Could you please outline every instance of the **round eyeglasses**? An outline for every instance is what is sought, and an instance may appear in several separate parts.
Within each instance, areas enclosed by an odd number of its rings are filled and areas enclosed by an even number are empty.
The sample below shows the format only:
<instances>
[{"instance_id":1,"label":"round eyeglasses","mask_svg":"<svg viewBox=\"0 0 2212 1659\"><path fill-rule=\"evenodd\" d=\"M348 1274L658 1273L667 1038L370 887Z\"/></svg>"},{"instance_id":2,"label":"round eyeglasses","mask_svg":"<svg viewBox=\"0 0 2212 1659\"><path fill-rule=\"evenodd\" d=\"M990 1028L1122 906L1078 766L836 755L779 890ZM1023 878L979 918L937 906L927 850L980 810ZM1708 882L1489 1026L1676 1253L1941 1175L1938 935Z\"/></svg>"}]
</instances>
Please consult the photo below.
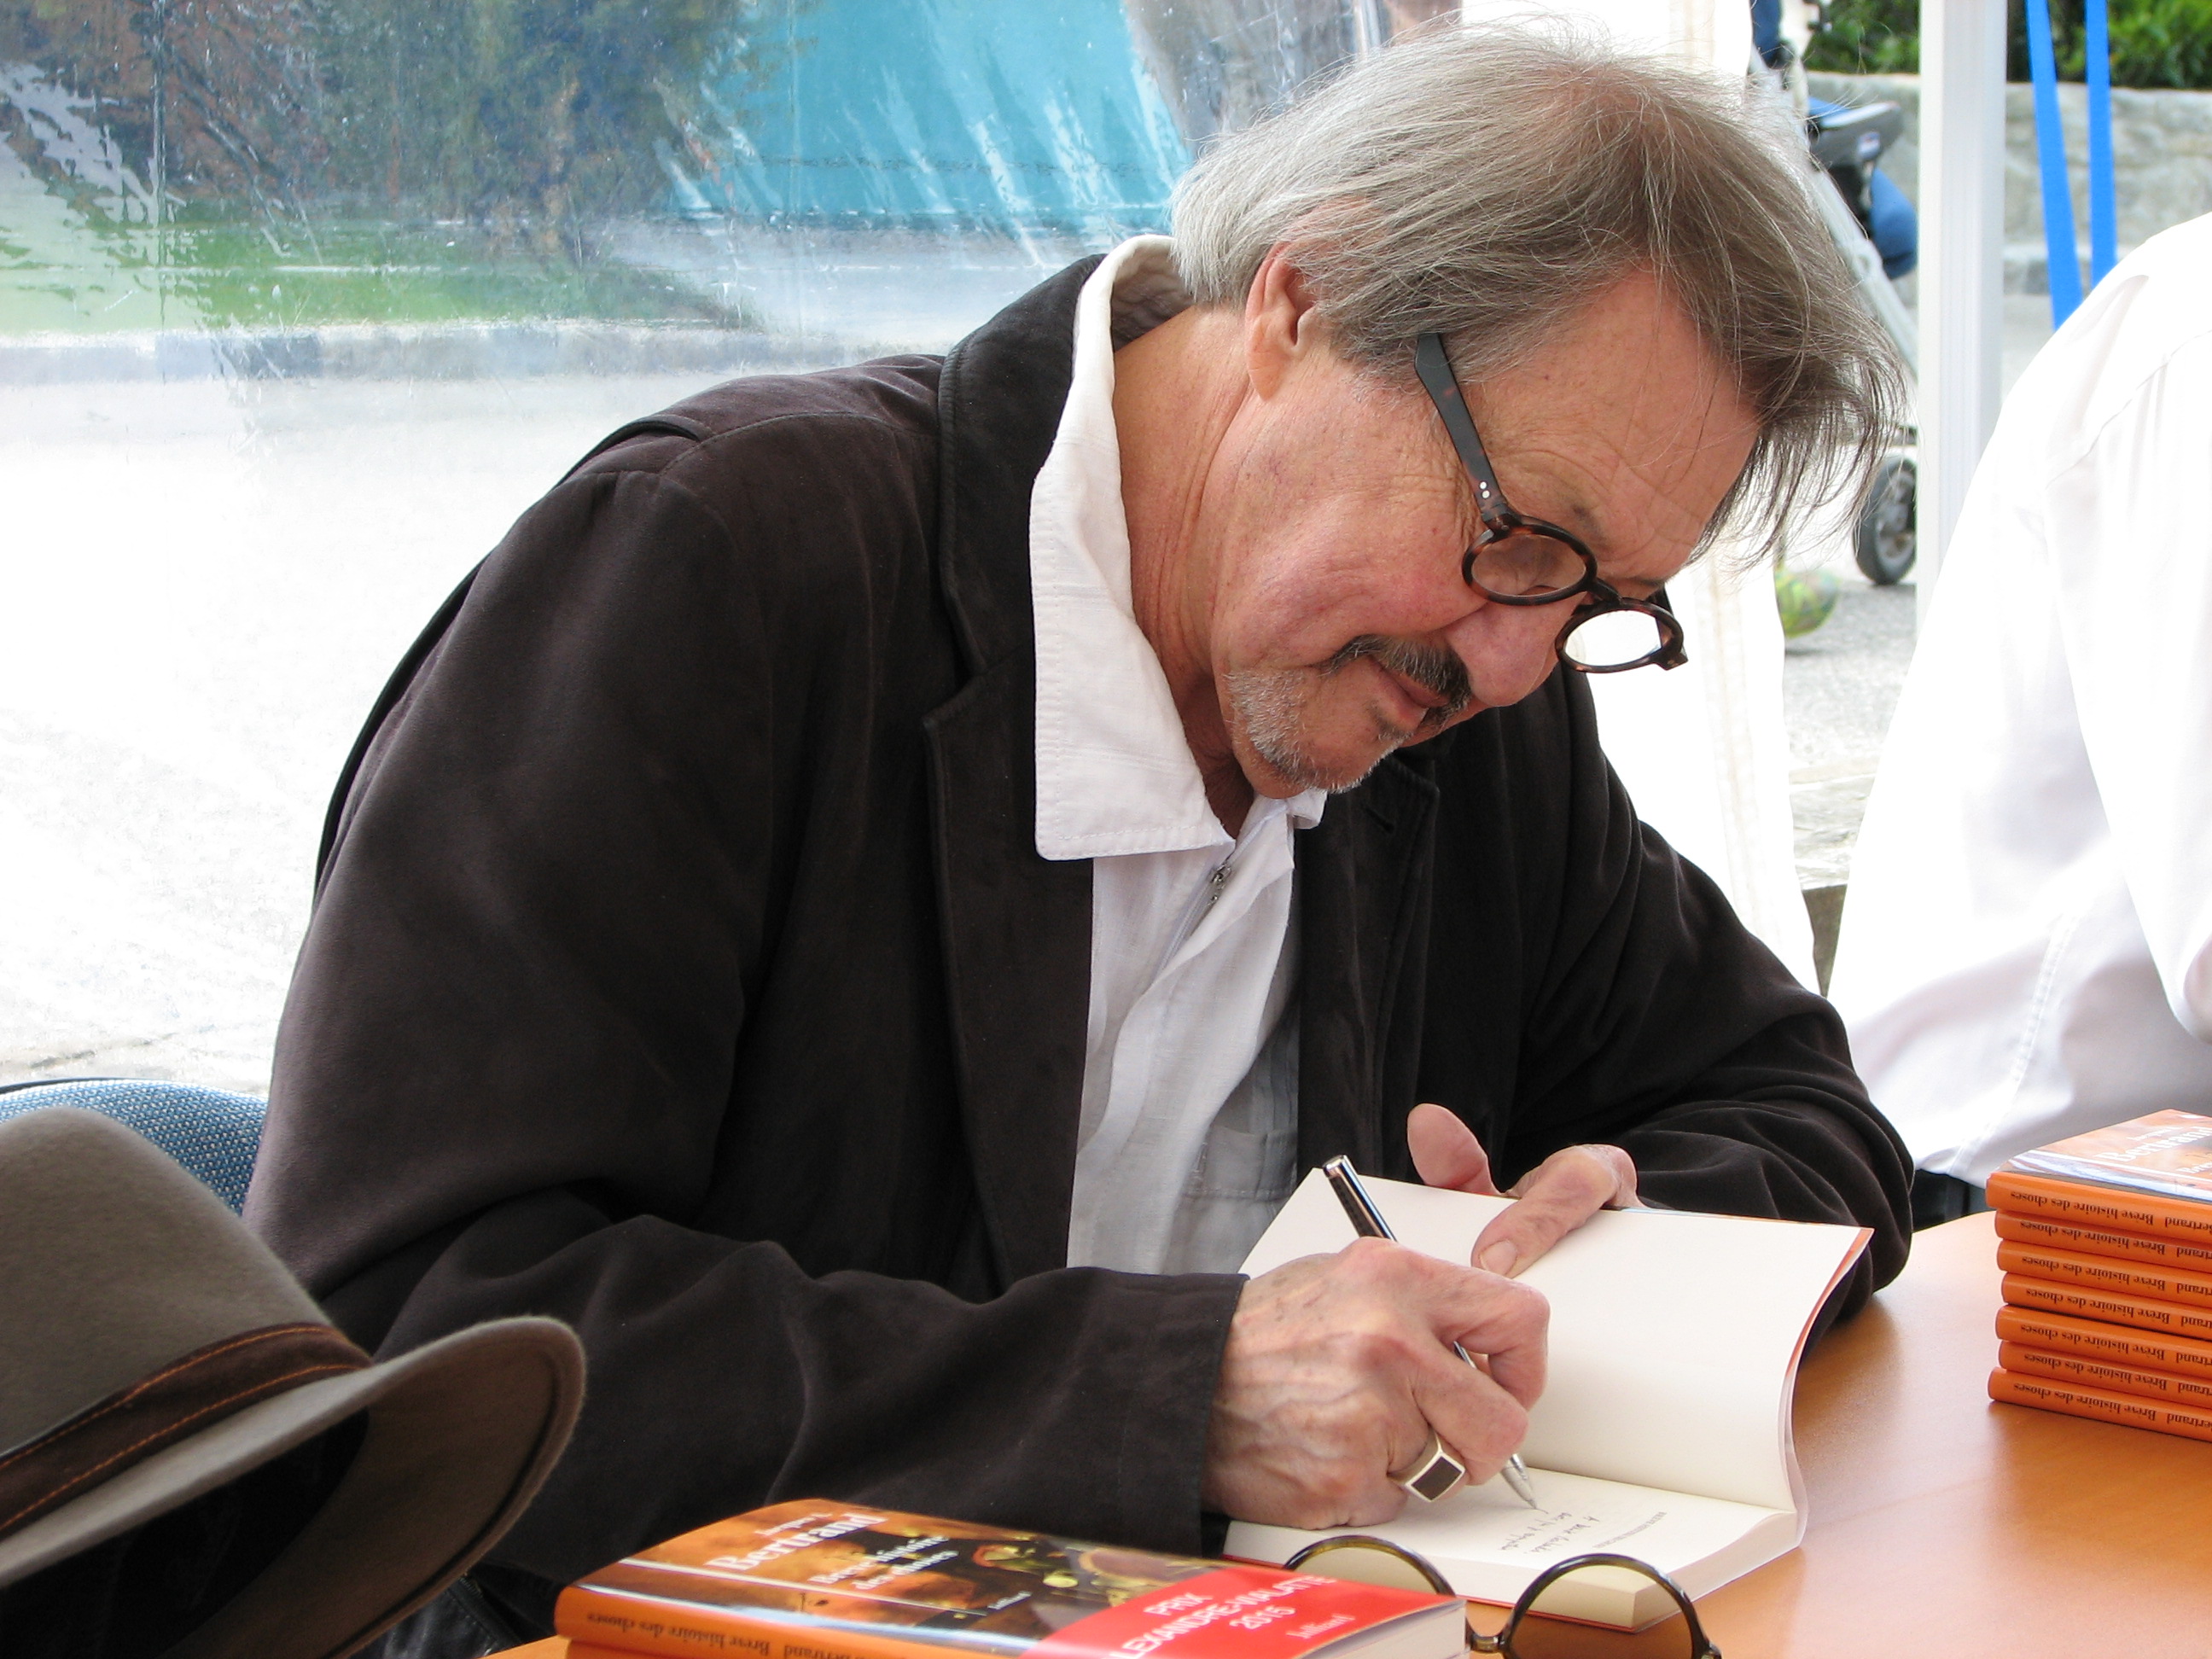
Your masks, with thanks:
<instances>
[{"instance_id":1,"label":"round eyeglasses","mask_svg":"<svg viewBox=\"0 0 2212 1659\"><path fill-rule=\"evenodd\" d=\"M1650 665L1670 670L1686 661L1680 624L1663 603L1663 591L1649 602L1626 598L1599 576L1596 557L1581 539L1559 526L1517 513L1505 501L1438 334L1419 335L1415 349L1416 370L1475 489L1480 534L1463 556L1462 578L1486 599L1505 605L1530 606L1574 601L1577 607L1554 642L1561 661L1585 673L1613 673Z\"/></svg>"},{"instance_id":2,"label":"round eyeglasses","mask_svg":"<svg viewBox=\"0 0 2212 1659\"><path fill-rule=\"evenodd\" d=\"M1547 1567L1521 1593L1503 1627L1494 1635L1468 1628L1471 1652L1516 1659L1576 1659L1594 1651L1591 1624L1634 1629L1642 1637L1633 1650L1654 1659L1721 1659L1720 1650L1706 1636L1688 1595L1657 1569L1631 1556L1591 1553L1570 1558ZM1455 1593L1445 1577L1419 1553L1386 1540L1364 1534L1343 1534L1319 1540L1291 1556L1285 1566L1352 1581L1450 1595Z\"/></svg>"}]
</instances>

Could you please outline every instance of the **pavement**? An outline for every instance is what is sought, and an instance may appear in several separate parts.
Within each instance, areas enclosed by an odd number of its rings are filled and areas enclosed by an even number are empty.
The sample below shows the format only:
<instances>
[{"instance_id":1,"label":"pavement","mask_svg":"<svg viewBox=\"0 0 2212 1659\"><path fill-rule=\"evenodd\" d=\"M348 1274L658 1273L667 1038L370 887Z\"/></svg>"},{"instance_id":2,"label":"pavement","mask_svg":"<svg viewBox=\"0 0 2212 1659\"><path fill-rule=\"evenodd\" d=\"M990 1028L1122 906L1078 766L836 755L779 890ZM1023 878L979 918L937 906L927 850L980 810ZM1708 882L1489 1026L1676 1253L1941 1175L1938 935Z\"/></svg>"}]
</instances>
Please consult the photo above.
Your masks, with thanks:
<instances>
[{"instance_id":1,"label":"pavement","mask_svg":"<svg viewBox=\"0 0 2212 1659\"><path fill-rule=\"evenodd\" d=\"M249 1092L264 1091L276 1020L307 914L325 801L364 714L421 624L519 514L609 429L698 389L696 375L450 381L227 380L0 386L0 499L9 502L0 570L9 622L0 682L0 1082L66 1075L169 1076Z\"/></svg>"},{"instance_id":2,"label":"pavement","mask_svg":"<svg viewBox=\"0 0 2212 1659\"><path fill-rule=\"evenodd\" d=\"M1790 644L1785 649L1784 696L1792 751L1791 789L1800 884L1813 889L1844 883L1882 741L1911 653L1917 591L1910 581L1885 588L1855 583L1841 593L1837 611L1818 632Z\"/></svg>"},{"instance_id":3,"label":"pavement","mask_svg":"<svg viewBox=\"0 0 2212 1659\"><path fill-rule=\"evenodd\" d=\"M366 710L424 619L518 515L605 432L716 379L695 366L680 371L508 374L447 380L224 375L0 385L0 498L9 504L0 572L9 623L0 673L0 1082L102 1074L177 1078L257 1094L265 1090L276 1018L307 915L325 799ZM1801 860L1809 881L1839 878L1911 643L1911 588L1872 589L1851 572L1837 614L1823 630L1790 647L1786 673ZM2039 299L2008 303L2008 368L2033 348ZM949 331L945 295L923 295L907 325Z\"/></svg>"}]
</instances>

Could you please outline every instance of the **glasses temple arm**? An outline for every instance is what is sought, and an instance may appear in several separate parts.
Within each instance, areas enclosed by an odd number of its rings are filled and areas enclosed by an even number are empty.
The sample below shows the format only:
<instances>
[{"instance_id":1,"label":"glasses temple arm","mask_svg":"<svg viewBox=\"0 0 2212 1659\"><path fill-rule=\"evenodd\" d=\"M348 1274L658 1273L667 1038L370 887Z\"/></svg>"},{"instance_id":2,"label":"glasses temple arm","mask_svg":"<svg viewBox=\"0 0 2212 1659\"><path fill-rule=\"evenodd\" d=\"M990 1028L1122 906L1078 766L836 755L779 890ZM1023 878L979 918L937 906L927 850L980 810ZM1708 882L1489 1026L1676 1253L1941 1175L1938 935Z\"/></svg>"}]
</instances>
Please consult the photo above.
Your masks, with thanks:
<instances>
[{"instance_id":1,"label":"glasses temple arm","mask_svg":"<svg viewBox=\"0 0 2212 1659\"><path fill-rule=\"evenodd\" d=\"M1462 391L1450 367L1441 337L1432 332L1418 337L1414 353L1417 373L1435 406L1455 448L1477 489L1479 514L1486 526L1506 512L1502 492L1468 412Z\"/></svg>"}]
</instances>

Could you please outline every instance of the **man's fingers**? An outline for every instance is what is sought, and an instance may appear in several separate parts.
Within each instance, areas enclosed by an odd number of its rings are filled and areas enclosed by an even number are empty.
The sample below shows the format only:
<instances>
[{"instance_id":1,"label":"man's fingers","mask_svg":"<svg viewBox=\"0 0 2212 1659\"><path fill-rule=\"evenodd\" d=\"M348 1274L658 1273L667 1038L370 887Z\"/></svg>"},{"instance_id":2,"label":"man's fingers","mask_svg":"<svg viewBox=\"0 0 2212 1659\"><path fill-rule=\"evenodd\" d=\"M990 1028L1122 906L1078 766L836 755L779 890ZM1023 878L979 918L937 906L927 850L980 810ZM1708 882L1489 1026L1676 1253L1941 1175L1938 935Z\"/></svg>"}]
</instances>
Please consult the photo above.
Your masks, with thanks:
<instances>
[{"instance_id":1,"label":"man's fingers","mask_svg":"<svg viewBox=\"0 0 2212 1659\"><path fill-rule=\"evenodd\" d=\"M1614 1185L1615 1197L1608 1202L1614 1207L1634 1206L1638 1197L1638 1173L1633 1161L1625 1148L1607 1143L1584 1143L1560 1149L1507 1190L1507 1195L1517 1198L1524 1194L1534 1182L1547 1176L1557 1167L1593 1161L1607 1173Z\"/></svg>"},{"instance_id":2,"label":"man's fingers","mask_svg":"<svg viewBox=\"0 0 2212 1659\"><path fill-rule=\"evenodd\" d=\"M1498 1193L1491 1176L1489 1159L1478 1138L1454 1113L1438 1104L1418 1104L1409 1115L1407 1128L1408 1149L1424 1184L1494 1196Z\"/></svg>"},{"instance_id":3,"label":"man's fingers","mask_svg":"<svg viewBox=\"0 0 2212 1659\"><path fill-rule=\"evenodd\" d=\"M1544 1297L1528 1286L1472 1276L1427 1258L1415 1257L1409 1276L1419 1276L1435 1322L1435 1344L1421 1346L1405 1367L1407 1383L1421 1417L1468 1467L1473 1480L1488 1480L1526 1437L1528 1409L1540 1396L1543 1387L1549 1310ZM1480 1366L1468 1364L1449 1346L1455 1341L1483 1361Z\"/></svg>"},{"instance_id":4,"label":"man's fingers","mask_svg":"<svg viewBox=\"0 0 2212 1659\"><path fill-rule=\"evenodd\" d=\"M1445 1351L1446 1368L1425 1368L1413 1380L1415 1402L1426 1422L1467 1468L1470 1481L1479 1483L1492 1477L1524 1440L1529 1422L1526 1405L1491 1376L1462 1363Z\"/></svg>"},{"instance_id":5,"label":"man's fingers","mask_svg":"<svg viewBox=\"0 0 2212 1659\"><path fill-rule=\"evenodd\" d=\"M1310 1528L1372 1524L1396 1513L1404 1496L1386 1474L1413 1460L1433 1429L1483 1479L1517 1445L1542 1382L1547 1304L1534 1289L1376 1239L1361 1238L1334 1255L1303 1258L1246 1284L1222 1355L1200 1490L1209 1505L1246 1519ZM1455 1340L1481 1358L1486 1371L1452 1353Z\"/></svg>"},{"instance_id":6,"label":"man's fingers","mask_svg":"<svg viewBox=\"0 0 2212 1659\"><path fill-rule=\"evenodd\" d=\"M1471 1255L1474 1265L1510 1277L1525 1269L1559 1241L1607 1205L1635 1201L1635 1174L1632 1162L1623 1149L1605 1145L1570 1147L1554 1154L1514 1187L1515 1204L1492 1219L1479 1236Z\"/></svg>"},{"instance_id":7,"label":"man's fingers","mask_svg":"<svg viewBox=\"0 0 2212 1659\"><path fill-rule=\"evenodd\" d=\"M1398 1248L1387 1255L1375 1252L1373 1271L1400 1281L1390 1289L1427 1310L1433 1344L1419 1344L1418 1376L1427 1378L1426 1386L1449 1389L1468 1376L1478 1376L1510 1395L1523 1407L1532 1405L1543 1390L1549 1306L1543 1296L1531 1287L1468 1274L1462 1268ZM1468 1364L1451 1351L1455 1342L1481 1359L1487 1372Z\"/></svg>"},{"instance_id":8,"label":"man's fingers","mask_svg":"<svg viewBox=\"0 0 2212 1659\"><path fill-rule=\"evenodd\" d=\"M1487 1354L1486 1362L1490 1378L1525 1407L1532 1407L1541 1394L1546 1382L1547 1347L1542 1339L1533 1342Z\"/></svg>"}]
</instances>

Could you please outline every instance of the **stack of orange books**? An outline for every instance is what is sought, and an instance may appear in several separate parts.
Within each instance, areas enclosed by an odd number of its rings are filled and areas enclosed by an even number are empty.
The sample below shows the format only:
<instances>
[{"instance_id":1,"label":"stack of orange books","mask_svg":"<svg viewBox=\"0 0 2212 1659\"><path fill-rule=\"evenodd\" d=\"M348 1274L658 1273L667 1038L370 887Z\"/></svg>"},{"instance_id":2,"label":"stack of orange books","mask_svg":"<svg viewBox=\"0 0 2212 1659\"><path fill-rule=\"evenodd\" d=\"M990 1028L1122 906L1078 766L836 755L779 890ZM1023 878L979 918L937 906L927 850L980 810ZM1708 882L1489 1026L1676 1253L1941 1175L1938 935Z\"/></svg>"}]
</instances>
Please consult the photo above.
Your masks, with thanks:
<instances>
[{"instance_id":1,"label":"stack of orange books","mask_svg":"<svg viewBox=\"0 0 2212 1659\"><path fill-rule=\"evenodd\" d=\"M1992 1399L2212 1441L2212 1118L2169 1109L2024 1153L1990 1177L1987 1188L1998 1235L2004 1304L1998 1315L1999 1364L1988 1382Z\"/></svg>"}]
</instances>

